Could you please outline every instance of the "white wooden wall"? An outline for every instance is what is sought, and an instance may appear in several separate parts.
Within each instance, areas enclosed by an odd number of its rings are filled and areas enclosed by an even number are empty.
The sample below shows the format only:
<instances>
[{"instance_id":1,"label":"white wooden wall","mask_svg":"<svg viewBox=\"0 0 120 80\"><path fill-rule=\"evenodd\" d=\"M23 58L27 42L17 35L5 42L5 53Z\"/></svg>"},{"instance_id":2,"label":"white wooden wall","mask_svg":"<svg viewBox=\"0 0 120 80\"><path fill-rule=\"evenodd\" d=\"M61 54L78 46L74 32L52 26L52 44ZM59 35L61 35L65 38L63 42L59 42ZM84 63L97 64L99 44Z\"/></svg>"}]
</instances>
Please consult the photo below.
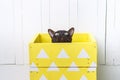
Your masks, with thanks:
<instances>
[{"instance_id":1,"label":"white wooden wall","mask_svg":"<svg viewBox=\"0 0 120 80\"><path fill-rule=\"evenodd\" d=\"M0 0L0 64L6 64L4 63L11 64L15 64L16 60L15 62L16 58L15 60L16 56L15 58L15 49L14 49L16 45L14 43L15 39L14 38L14 32L15 34L14 29L15 28L14 21L14 16L13 18L14 14L14 6L13 6L14 4L12 0Z\"/></svg>"},{"instance_id":2,"label":"white wooden wall","mask_svg":"<svg viewBox=\"0 0 120 80\"><path fill-rule=\"evenodd\" d=\"M107 0L107 3L106 0L0 0L0 38L1 36L0 43L0 64L28 64L28 54L29 56L28 50L28 46L29 42L35 34L39 32L43 32L43 33L47 32L48 28L51 28L55 30L64 29L68 30L71 27L75 27L75 31L78 32L88 32L92 34L96 38L98 46L98 58L99 64L106 64L110 65L115 64L120 64L120 56L119 52L120 52L119 46L120 48L119 42L120 44L119 31L119 23L120 19L119 15L120 11L119 0Z\"/></svg>"},{"instance_id":3,"label":"white wooden wall","mask_svg":"<svg viewBox=\"0 0 120 80\"><path fill-rule=\"evenodd\" d=\"M108 0L107 5L108 9L107 7L107 32L106 30L107 35L106 48L107 46L106 53L107 53L106 56L106 63L110 65L120 65L120 7L119 3L120 5L120 0Z\"/></svg>"}]
</instances>

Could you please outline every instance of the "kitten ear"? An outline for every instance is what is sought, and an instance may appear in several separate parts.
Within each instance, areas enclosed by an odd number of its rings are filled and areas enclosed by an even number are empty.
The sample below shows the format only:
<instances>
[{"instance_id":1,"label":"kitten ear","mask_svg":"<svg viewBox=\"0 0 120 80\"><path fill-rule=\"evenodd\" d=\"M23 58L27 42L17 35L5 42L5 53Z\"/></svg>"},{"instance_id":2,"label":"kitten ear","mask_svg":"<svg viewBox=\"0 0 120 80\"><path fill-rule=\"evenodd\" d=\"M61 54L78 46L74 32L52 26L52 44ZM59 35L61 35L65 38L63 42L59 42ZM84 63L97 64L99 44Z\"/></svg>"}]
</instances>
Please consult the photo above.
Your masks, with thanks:
<instances>
[{"instance_id":1,"label":"kitten ear","mask_svg":"<svg viewBox=\"0 0 120 80\"><path fill-rule=\"evenodd\" d=\"M73 27L69 29L68 32L70 35L71 36L72 36L74 32L74 28Z\"/></svg>"},{"instance_id":2,"label":"kitten ear","mask_svg":"<svg viewBox=\"0 0 120 80\"><path fill-rule=\"evenodd\" d=\"M51 38L52 38L55 32L51 29L48 29L48 32Z\"/></svg>"}]
</instances>

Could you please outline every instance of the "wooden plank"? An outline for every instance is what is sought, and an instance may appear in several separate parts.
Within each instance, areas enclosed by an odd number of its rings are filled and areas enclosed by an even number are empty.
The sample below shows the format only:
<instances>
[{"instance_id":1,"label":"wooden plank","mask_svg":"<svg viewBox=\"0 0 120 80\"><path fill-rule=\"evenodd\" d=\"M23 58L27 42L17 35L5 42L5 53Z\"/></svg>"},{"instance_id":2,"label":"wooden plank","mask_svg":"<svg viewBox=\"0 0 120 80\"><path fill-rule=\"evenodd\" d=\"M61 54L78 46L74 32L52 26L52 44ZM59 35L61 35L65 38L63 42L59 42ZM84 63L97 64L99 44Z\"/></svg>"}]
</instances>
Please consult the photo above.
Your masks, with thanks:
<instances>
[{"instance_id":1,"label":"wooden plank","mask_svg":"<svg viewBox=\"0 0 120 80\"><path fill-rule=\"evenodd\" d=\"M14 29L13 31L14 25L14 13L13 4L13 0L0 0L0 7L1 5L0 10L0 39L1 37L0 43L1 47L0 48L0 64L15 64L15 58L14 45L15 47L14 40L14 35L13 37L14 33Z\"/></svg>"},{"instance_id":2,"label":"wooden plank","mask_svg":"<svg viewBox=\"0 0 120 80\"><path fill-rule=\"evenodd\" d=\"M107 10L108 8L107 13L108 13L107 16L108 14L107 21L107 64L112 65L112 64L117 65L119 65L120 63L120 56L119 52L120 54L120 48L119 50L120 44L119 46L120 40L120 36L119 38L120 32L120 27L119 27L120 25L119 21L120 23L120 18L119 13L120 15L120 4L119 6L120 2L119 0L109 0L108 2L108 6Z\"/></svg>"},{"instance_id":3,"label":"wooden plank","mask_svg":"<svg viewBox=\"0 0 120 80\"><path fill-rule=\"evenodd\" d=\"M112 41L111 40L113 39L110 39L114 36L112 35L113 33L114 19L114 0L111 0L107 1L107 33L106 40L107 38L106 43L106 63L109 64L113 64L114 60L112 57L113 56L112 54L113 50L112 52L112 46L111 45Z\"/></svg>"},{"instance_id":4,"label":"wooden plank","mask_svg":"<svg viewBox=\"0 0 120 80\"><path fill-rule=\"evenodd\" d=\"M91 33L94 37L95 35L96 40L98 44L98 60L100 64L105 64L105 15L106 9L105 11L106 5L106 1L104 0L78 0L78 22L79 30L80 32L84 32Z\"/></svg>"},{"instance_id":5,"label":"wooden plank","mask_svg":"<svg viewBox=\"0 0 120 80\"><path fill-rule=\"evenodd\" d=\"M69 0L50 0L50 28L54 29L55 30L64 29L68 29L69 25Z\"/></svg>"},{"instance_id":6,"label":"wooden plank","mask_svg":"<svg viewBox=\"0 0 120 80\"><path fill-rule=\"evenodd\" d=\"M80 29L81 32L89 32L95 34L96 33L97 19L97 0L90 0L92 1L88 0L83 0L85 1L81 0L78 0L78 25Z\"/></svg>"},{"instance_id":7,"label":"wooden plank","mask_svg":"<svg viewBox=\"0 0 120 80\"><path fill-rule=\"evenodd\" d=\"M41 29L43 33L44 31L44 33L48 31L49 26L50 27L49 23L50 25L50 0L42 0L41 6L42 8L41 7L42 12L41 16L42 18L42 22Z\"/></svg>"},{"instance_id":8,"label":"wooden plank","mask_svg":"<svg viewBox=\"0 0 120 80\"><path fill-rule=\"evenodd\" d=\"M113 35L114 33L114 38L112 38L112 42L111 45L113 48L112 47L113 52L112 55L114 52L115 63L113 64L117 65L120 65L120 48L119 50L120 46L120 43L119 45L120 41L120 35L119 37L120 33L120 7L119 3L120 5L120 0L113 0L115 1L114 4L115 5L114 12L115 16L114 14L114 31Z\"/></svg>"},{"instance_id":9,"label":"wooden plank","mask_svg":"<svg viewBox=\"0 0 120 80\"><path fill-rule=\"evenodd\" d=\"M23 30L22 37L23 35L24 47L23 45L24 49L24 56L23 54L24 58L24 63L27 64L28 64L28 55L29 57L28 53L29 54L28 50L28 46L29 42L33 37L36 33L38 33L42 31L41 28L41 24L42 26L41 21L42 23L41 10L42 10L41 5L41 0L33 0L35 1L31 0L23 0L22 6L23 4L23 25L22 23L23 27L22 25Z\"/></svg>"},{"instance_id":10,"label":"wooden plank","mask_svg":"<svg viewBox=\"0 0 120 80\"><path fill-rule=\"evenodd\" d=\"M105 64L106 58L106 0L98 0L97 4L98 4L97 8L98 6L97 19L98 22L97 23L95 36L97 41L98 47L98 60L100 64Z\"/></svg>"},{"instance_id":11,"label":"wooden plank","mask_svg":"<svg viewBox=\"0 0 120 80\"><path fill-rule=\"evenodd\" d=\"M79 32L78 19L78 0L69 0L69 27L74 27L75 28L75 32Z\"/></svg>"},{"instance_id":12,"label":"wooden plank","mask_svg":"<svg viewBox=\"0 0 120 80\"><path fill-rule=\"evenodd\" d=\"M14 50L16 54L16 64L23 64L24 62L24 58L23 57L24 53L23 42L23 34L22 36L23 28L22 21L23 17L22 6L22 1L20 0L15 0L14 3L15 16L14 17L14 26L15 24L14 30L15 34L14 35L15 39L14 40L15 47Z\"/></svg>"}]
</instances>

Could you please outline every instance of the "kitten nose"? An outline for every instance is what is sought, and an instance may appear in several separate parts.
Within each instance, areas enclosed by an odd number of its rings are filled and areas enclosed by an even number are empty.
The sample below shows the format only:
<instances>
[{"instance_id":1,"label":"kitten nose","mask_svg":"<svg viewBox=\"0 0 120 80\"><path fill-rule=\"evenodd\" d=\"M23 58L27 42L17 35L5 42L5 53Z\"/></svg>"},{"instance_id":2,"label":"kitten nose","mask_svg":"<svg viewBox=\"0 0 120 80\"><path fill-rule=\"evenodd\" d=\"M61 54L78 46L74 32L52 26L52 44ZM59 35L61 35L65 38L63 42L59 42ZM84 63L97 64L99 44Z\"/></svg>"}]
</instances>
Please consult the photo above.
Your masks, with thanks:
<instances>
[{"instance_id":1,"label":"kitten nose","mask_svg":"<svg viewBox=\"0 0 120 80\"><path fill-rule=\"evenodd\" d=\"M63 38L60 39L63 40Z\"/></svg>"}]
</instances>

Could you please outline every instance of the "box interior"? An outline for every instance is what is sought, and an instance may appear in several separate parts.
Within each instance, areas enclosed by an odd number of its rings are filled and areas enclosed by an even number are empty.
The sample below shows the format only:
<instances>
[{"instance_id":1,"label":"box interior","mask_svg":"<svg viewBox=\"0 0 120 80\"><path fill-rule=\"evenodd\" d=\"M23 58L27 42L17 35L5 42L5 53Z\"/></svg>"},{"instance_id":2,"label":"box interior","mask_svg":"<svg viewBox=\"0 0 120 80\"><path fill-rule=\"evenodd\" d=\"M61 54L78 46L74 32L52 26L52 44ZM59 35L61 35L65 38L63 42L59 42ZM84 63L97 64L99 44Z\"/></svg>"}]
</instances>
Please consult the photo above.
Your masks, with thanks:
<instances>
[{"instance_id":1,"label":"box interior","mask_svg":"<svg viewBox=\"0 0 120 80\"><path fill-rule=\"evenodd\" d=\"M86 42L95 42L94 38L89 34L87 33L75 33L72 38L72 43ZM35 38L34 38L32 42L35 43L51 43L51 36L50 38L49 34L45 33L43 34L37 34Z\"/></svg>"}]
</instances>

